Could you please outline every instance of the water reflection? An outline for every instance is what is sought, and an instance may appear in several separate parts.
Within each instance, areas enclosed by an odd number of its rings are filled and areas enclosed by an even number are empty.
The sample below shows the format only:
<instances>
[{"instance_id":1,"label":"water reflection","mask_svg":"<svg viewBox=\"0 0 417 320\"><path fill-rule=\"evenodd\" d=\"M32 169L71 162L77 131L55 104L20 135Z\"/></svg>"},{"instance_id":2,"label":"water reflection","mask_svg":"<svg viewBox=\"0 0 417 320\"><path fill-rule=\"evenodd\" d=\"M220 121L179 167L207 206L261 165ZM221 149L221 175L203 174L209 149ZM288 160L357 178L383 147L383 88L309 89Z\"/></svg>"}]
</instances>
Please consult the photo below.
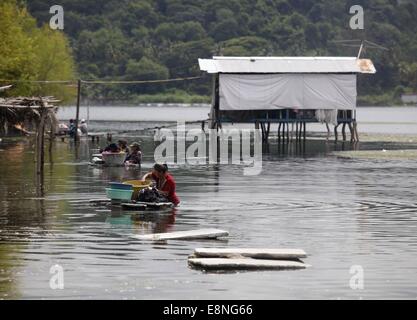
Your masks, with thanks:
<instances>
[{"instance_id":1,"label":"water reflection","mask_svg":"<svg viewBox=\"0 0 417 320\"><path fill-rule=\"evenodd\" d=\"M182 204L178 209L158 212L132 212L100 205L92 207L87 200L104 197L107 182L137 179L152 166L154 142L151 136L127 136L129 143L140 138L144 151L144 161L141 170L91 167L89 163L92 152L105 144L80 141L77 146L71 141L54 143L51 161L46 163L43 190L38 190L33 161L33 143L29 140L0 143L0 297L47 298L223 298L239 299L292 298L381 298L415 298L416 287L417 219L416 163L412 161L381 161L338 158L330 154L334 151L358 149L377 150L388 146L392 148L417 148L416 143L364 142L357 144L327 142L323 139L309 139L304 143L283 144L273 140L263 150L263 173L259 176L243 176L243 167L226 165L172 166ZM186 260L197 246L227 246L238 247L293 247L305 249L310 255L307 260L314 268L298 272L273 272L208 275L196 270L189 269ZM171 241L163 245L144 243L131 238L133 234L168 232L210 227L226 229L230 232L229 242ZM349 270L352 264L363 264L367 276L365 292L353 292L349 287ZM60 292L49 289L49 267L57 262L65 269L66 289Z\"/></svg>"}]
</instances>

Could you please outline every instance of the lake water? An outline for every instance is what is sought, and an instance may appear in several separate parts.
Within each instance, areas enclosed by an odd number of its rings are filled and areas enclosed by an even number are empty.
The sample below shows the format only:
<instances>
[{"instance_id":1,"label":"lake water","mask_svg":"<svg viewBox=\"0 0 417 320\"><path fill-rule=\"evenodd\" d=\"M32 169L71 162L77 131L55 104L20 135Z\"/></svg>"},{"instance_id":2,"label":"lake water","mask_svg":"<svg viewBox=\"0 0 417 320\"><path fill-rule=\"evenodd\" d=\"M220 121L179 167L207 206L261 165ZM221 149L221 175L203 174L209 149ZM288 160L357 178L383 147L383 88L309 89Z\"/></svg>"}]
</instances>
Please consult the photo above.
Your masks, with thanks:
<instances>
[{"instance_id":1,"label":"lake water","mask_svg":"<svg viewBox=\"0 0 417 320\"><path fill-rule=\"evenodd\" d=\"M88 141L81 141L77 149L72 142L57 141L53 147L53 164L46 160L44 191L37 189L32 140L3 140L0 144L0 298L103 299L330 299L417 298L417 162L412 160L383 160L345 159L333 155L332 151L353 149L350 144L327 142L323 139L309 139L304 146L278 144L273 139L268 149L264 147L262 175L245 177L241 167L229 165L173 166L171 170L177 182L177 191L182 202L179 208L154 214L139 214L101 206L93 206L81 200L105 197L104 190L108 182L141 177L152 166L154 145L152 131L138 131L143 128L166 125L165 121L176 119L191 121L204 119L209 109L202 107L149 108L126 118L126 109L106 108L100 119L90 110L91 128L97 131L116 131L115 139L121 136L131 141L141 140L145 157L141 170L126 170L122 168L95 168L88 165L91 153L99 146ZM198 247L271 247L304 249L309 255L304 261L312 266L302 271L276 271L225 273L207 273L189 268L186 258ZM413 134L417 133L417 113L415 108L365 108L358 111L361 132L395 134L404 142L384 141L376 136L368 142L362 142L356 147L361 150L417 149L417 140ZM226 229L231 233L225 241L170 241L166 243L144 243L129 237L134 234L188 230L208 227ZM53 290L50 286L50 268L57 264L64 269L64 290ZM364 273L364 290L353 290L350 286L352 266L360 266ZM323 131L323 127L316 125L310 129Z\"/></svg>"}]
</instances>

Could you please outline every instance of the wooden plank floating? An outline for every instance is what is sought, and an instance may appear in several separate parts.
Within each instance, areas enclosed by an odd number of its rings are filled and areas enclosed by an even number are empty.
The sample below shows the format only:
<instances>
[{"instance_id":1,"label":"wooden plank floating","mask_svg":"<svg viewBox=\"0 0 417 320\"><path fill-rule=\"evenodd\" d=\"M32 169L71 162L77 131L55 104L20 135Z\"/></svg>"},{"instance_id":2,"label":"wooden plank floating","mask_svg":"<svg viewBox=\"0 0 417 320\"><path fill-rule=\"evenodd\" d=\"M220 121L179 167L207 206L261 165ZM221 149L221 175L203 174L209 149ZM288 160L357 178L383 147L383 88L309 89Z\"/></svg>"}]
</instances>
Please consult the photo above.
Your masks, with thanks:
<instances>
[{"instance_id":1,"label":"wooden plank floating","mask_svg":"<svg viewBox=\"0 0 417 320\"><path fill-rule=\"evenodd\" d=\"M268 249L246 248L197 248L194 253L196 257L207 258L226 258L243 257L260 259L283 260L295 260L307 257L307 255L304 250L298 249Z\"/></svg>"},{"instance_id":2,"label":"wooden plank floating","mask_svg":"<svg viewBox=\"0 0 417 320\"><path fill-rule=\"evenodd\" d=\"M169 208L173 207L173 204L171 202L165 203L158 203L140 202L137 202L133 203L123 203L121 207L127 210L135 210L139 211L147 209L158 210Z\"/></svg>"},{"instance_id":3,"label":"wooden plank floating","mask_svg":"<svg viewBox=\"0 0 417 320\"><path fill-rule=\"evenodd\" d=\"M152 234L142 235L135 235L131 237L140 240L156 241L165 240L182 240L205 239L215 239L221 237L229 236L229 232L227 231L216 229L201 229L199 230L181 231L177 232L167 233Z\"/></svg>"},{"instance_id":4,"label":"wooden plank floating","mask_svg":"<svg viewBox=\"0 0 417 320\"><path fill-rule=\"evenodd\" d=\"M275 269L279 270L288 269L303 269L308 267L309 265L303 263L303 262L280 260L266 260L262 259L242 258L238 259L218 258L189 258L189 264L192 266L201 268L205 269L216 270L237 269L244 270L249 270L254 269L258 270L265 269Z\"/></svg>"},{"instance_id":5,"label":"wooden plank floating","mask_svg":"<svg viewBox=\"0 0 417 320\"><path fill-rule=\"evenodd\" d=\"M69 200L67 199L69 203L74 204L81 204L85 203L94 204L103 204L110 203L111 201L110 199L104 198L100 198L96 199L69 199Z\"/></svg>"}]
</instances>

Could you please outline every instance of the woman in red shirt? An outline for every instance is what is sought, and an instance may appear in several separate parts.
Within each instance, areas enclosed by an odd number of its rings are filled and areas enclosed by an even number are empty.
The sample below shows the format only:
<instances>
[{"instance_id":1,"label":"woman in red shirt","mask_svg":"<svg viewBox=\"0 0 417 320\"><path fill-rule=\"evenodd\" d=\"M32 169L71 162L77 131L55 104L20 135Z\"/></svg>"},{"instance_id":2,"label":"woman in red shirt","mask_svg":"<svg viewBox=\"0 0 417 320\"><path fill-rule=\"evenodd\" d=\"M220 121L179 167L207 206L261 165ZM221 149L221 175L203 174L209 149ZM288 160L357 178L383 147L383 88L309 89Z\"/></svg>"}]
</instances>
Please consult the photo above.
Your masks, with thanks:
<instances>
[{"instance_id":1,"label":"woman in red shirt","mask_svg":"<svg viewBox=\"0 0 417 320\"><path fill-rule=\"evenodd\" d=\"M143 180L150 179L154 180L156 182L156 186L157 190L176 206L180 203L180 201L176 194L176 184L174 179L168 172L168 167L166 164L160 165L162 164L155 164L152 171L146 174L143 178Z\"/></svg>"}]
</instances>

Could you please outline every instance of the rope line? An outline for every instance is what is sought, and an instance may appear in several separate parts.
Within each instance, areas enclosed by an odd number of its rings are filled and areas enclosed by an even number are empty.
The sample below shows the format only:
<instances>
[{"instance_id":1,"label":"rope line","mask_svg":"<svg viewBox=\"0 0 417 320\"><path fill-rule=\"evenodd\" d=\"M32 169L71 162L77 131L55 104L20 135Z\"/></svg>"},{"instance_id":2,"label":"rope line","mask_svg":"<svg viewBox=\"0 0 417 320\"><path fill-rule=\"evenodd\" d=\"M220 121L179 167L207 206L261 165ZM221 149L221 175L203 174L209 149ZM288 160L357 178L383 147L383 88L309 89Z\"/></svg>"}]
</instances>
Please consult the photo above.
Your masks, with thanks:
<instances>
[{"instance_id":1,"label":"rope line","mask_svg":"<svg viewBox=\"0 0 417 320\"><path fill-rule=\"evenodd\" d=\"M198 76L196 77L179 78L160 80L140 80L134 81L136 80L130 81L114 81L88 80L84 80L80 81L83 83L92 84L138 84L155 83L159 83L176 82L181 81L194 80L203 78L202 76Z\"/></svg>"},{"instance_id":2,"label":"rope line","mask_svg":"<svg viewBox=\"0 0 417 320\"><path fill-rule=\"evenodd\" d=\"M90 84L136 84L159 83L164 83L184 81L195 80L204 78L204 76L194 76L196 77L175 78L171 79L155 80L136 80L128 81L120 80L122 81L112 80L84 80L80 79L81 83ZM76 84L78 80L22 80L0 79L0 82L15 83L29 83L50 84Z\"/></svg>"}]
</instances>

